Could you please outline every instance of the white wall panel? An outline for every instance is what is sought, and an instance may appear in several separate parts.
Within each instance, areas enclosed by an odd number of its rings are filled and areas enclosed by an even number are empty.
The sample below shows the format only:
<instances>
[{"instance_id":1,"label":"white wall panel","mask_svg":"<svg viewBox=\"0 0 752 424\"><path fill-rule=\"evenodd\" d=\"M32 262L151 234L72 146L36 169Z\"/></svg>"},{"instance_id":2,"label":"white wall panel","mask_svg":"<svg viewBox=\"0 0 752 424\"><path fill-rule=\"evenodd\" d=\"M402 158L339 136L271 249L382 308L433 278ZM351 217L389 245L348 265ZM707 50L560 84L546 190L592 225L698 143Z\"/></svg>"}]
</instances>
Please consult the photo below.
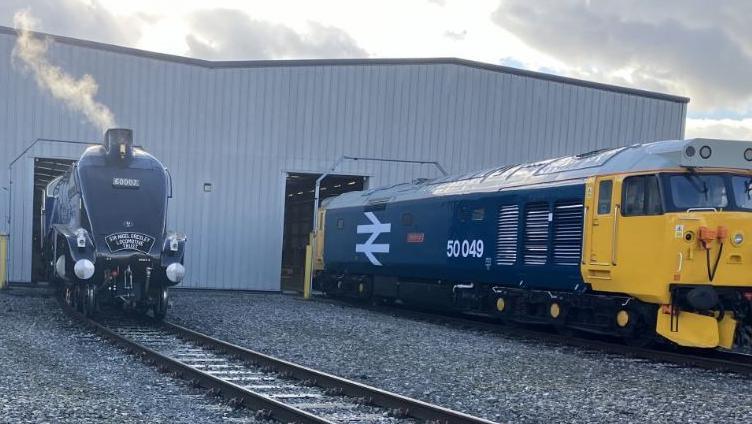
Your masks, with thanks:
<instances>
[{"instance_id":1,"label":"white wall panel","mask_svg":"<svg viewBox=\"0 0 752 424\"><path fill-rule=\"evenodd\" d=\"M170 226L189 234L185 287L278 290L281 259L285 172L317 172L327 169L341 155L440 161L450 172L457 173L503 164L522 162L601 148L683 136L686 104L681 98L601 86L457 60L248 62L244 63L206 62L60 38L50 49L51 60L77 77L89 72L100 85L97 99L110 106L120 126L134 128L135 140L161 159L174 176L174 195L168 217ZM0 161L5 167L37 138L95 142L101 139L99 131L36 87L33 78L12 65L10 57L16 35L0 27ZM0 192L1 229L10 233L10 281L30 280L33 157L78 158L82 146L40 142L10 169L0 173L0 186L11 189ZM430 166L353 162L343 164L338 173L370 176L370 187L439 174ZM203 182L213 183L213 192L203 193Z\"/></svg>"}]
</instances>

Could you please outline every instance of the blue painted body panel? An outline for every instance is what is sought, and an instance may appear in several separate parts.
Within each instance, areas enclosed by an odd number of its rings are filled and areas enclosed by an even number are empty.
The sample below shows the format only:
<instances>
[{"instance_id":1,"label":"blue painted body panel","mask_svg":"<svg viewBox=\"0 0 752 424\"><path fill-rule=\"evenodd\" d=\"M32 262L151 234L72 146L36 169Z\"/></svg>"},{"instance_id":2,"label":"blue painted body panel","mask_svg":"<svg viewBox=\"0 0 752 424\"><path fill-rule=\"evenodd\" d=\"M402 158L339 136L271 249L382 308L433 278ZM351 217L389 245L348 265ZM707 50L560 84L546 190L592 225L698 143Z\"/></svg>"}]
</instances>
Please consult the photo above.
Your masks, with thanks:
<instances>
[{"instance_id":1,"label":"blue painted body panel","mask_svg":"<svg viewBox=\"0 0 752 424\"><path fill-rule=\"evenodd\" d=\"M564 201L584 201L585 184L580 180L572 183L549 186L532 186L514 190L431 197L387 203L376 206L352 206L327 208L324 259L327 272L391 276L406 280L438 280L454 282L481 283L519 287L521 282L523 287L557 290L575 290L584 287L578 260L572 265L554 265L551 230L554 223L548 223L549 233L546 265L523 264L524 216L525 206L532 202L547 202L552 213L555 204ZM517 259L515 265L500 265L496 263L498 213L500 205L519 204ZM380 252L384 247L374 249L373 257L382 265L375 265L363 252L356 252L356 244L367 244L372 229L364 226L358 234L358 226L372 225L367 213L372 213L378 223L390 225L389 232L382 232L372 241L375 246L388 244L388 252ZM457 257L448 255L448 240L475 242L475 253ZM482 240L483 252L478 249L478 240ZM476 213L483 209L482 220Z\"/></svg>"},{"instance_id":2,"label":"blue painted body panel","mask_svg":"<svg viewBox=\"0 0 752 424\"><path fill-rule=\"evenodd\" d=\"M43 234L45 238L49 236L51 229L53 214L55 203L56 198L53 196L45 196L44 202L44 207L45 211L44 220Z\"/></svg>"}]
</instances>

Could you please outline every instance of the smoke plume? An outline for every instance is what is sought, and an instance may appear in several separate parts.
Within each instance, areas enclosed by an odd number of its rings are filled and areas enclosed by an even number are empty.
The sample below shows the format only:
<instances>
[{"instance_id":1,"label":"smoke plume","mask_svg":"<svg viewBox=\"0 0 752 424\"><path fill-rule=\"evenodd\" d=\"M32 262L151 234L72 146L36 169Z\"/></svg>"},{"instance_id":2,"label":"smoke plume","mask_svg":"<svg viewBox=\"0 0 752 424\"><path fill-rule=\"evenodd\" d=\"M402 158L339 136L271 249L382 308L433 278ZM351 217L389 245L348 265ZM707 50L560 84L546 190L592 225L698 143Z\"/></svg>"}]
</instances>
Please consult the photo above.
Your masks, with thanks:
<instances>
[{"instance_id":1,"label":"smoke plume","mask_svg":"<svg viewBox=\"0 0 752 424\"><path fill-rule=\"evenodd\" d=\"M31 70L40 89L47 90L55 98L63 101L71 110L82 113L89 122L104 132L105 130L116 126L113 114L108 107L98 102L94 98L98 90L98 85L92 76L88 74L83 75L80 79L76 79L57 66L51 64L46 56L47 51L52 40L48 38L44 39L35 38L32 32L36 26L37 22L28 10L16 12L14 16L14 25L18 35L16 44L12 53L14 59L20 59L28 70Z\"/></svg>"}]
</instances>

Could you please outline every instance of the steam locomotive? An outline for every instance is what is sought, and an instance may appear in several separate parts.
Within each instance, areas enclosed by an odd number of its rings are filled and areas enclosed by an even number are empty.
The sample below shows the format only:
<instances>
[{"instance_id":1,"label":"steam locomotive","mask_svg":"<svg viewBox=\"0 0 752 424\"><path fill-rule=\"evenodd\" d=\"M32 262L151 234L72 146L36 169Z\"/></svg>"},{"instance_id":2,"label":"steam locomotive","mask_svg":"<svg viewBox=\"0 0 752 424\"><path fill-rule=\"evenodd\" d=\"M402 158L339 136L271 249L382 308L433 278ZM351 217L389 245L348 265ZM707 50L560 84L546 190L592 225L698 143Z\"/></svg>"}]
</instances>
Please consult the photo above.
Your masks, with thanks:
<instances>
[{"instance_id":1,"label":"steam locomotive","mask_svg":"<svg viewBox=\"0 0 752 424\"><path fill-rule=\"evenodd\" d=\"M133 135L131 129L110 129L105 132L103 144L88 148L63 176L51 181L46 188L42 226L43 254L49 278L61 285L66 301L88 316L95 314L103 304L118 304L143 314L151 310L155 319L162 319L166 314L168 302L168 288L179 283L185 275L184 258L186 238L184 234L166 230L166 213L172 185L168 171L155 157L133 145Z\"/></svg>"},{"instance_id":2,"label":"steam locomotive","mask_svg":"<svg viewBox=\"0 0 752 424\"><path fill-rule=\"evenodd\" d=\"M315 288L332 295L420 304L434 308L489 314L510 321L545 324L568 331L572 329L616 336L638 345L660 339L695 348L728 348L752 345L752 247L748 238L752 233L752 143L732 140L693 139L654 142L519 165L499 167L469 174L340 195L325 202L321 209L314 254Z\"/></svg>"}]
</instances>

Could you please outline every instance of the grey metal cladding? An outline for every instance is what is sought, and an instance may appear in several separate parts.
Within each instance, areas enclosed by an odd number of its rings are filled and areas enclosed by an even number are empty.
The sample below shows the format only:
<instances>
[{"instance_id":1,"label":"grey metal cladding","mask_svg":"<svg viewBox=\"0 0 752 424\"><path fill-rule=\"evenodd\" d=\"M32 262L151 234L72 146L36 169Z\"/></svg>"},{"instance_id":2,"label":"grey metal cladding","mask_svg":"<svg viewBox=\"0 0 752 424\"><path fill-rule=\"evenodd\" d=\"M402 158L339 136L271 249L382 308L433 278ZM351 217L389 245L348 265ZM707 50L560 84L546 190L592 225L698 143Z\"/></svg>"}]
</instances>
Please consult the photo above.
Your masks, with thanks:
<instances>
[{"instance_id":1,"label":"grey metal cladding","mask_svg":"<svg viewBox=\"0 0 752 424\"><path fill-rule=\"evenodd\" d=\"M278 290L281 259L285 172L321 172L342 155L440 161L452 174L572 154L592 149L682 137L686 110L685 98L601 85L456 59L435 59L213 63L58 37L50 50L51 60L75 76L91 74L99 84L97 99L111 107L120 126L133 128L135 140L161 160L173 174L175 196L170 203L169 225L189 235L184 287ZM10 61L16 33L0 27L0 154L6 167L0 174L0 186L9 189L0 192L0 214L10 212L1 229L10 233L10 281L30 280L33 157L77 158L81 147L41 141L8 171L7 164L37 138L99 142L99 131L47 94L39 91L33 78ZM429 166L358 162L344 163L338 173L369 176L369 187L437 176L437 171ZM212 192L203 192L203 182L213 183Z\"/></svg>"}]
</instances>

